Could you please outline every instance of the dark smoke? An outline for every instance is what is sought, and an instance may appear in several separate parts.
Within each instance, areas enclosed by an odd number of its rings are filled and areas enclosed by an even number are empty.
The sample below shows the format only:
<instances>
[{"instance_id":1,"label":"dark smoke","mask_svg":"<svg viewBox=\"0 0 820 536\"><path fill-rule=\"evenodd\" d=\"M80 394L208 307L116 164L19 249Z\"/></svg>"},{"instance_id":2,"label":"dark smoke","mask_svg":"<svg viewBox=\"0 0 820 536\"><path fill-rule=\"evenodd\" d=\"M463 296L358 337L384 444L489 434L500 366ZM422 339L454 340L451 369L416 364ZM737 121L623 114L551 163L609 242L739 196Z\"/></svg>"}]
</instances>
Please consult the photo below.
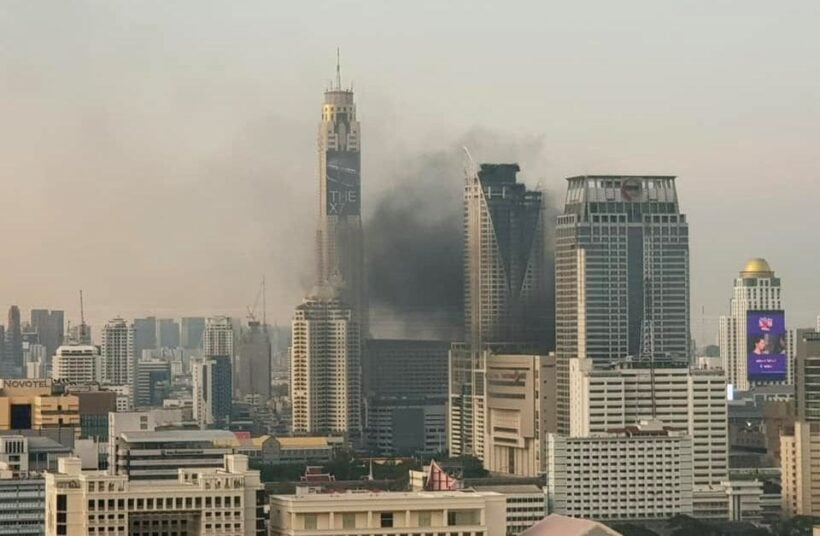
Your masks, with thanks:
<instances>
[{"instance_id":1,"label":"dark smoke","mask_svg":"<svg viewBox=\"0 0 820 536\"><path fill-rule=\"evenodd\" d=\"M394 185L373 202L375 208L366 222L366 256L372 335L381 337L429 338L455 341L463 338L463 292L462 229L465 156L462 147L467 146L477 162L520 162L522 169L520 177L527 181L529 187L535 187L537 173L542 172L546 164L543 155L543 141L538 138L519 139L498 135L485 130L477 129L469 132L446 150L416 155L395 162L390 183ZM548 236L551 240L555 212L550 194L546 192ZM548 242L547 249L551 258L552 246Z\"/></svg>"}]
</instances>

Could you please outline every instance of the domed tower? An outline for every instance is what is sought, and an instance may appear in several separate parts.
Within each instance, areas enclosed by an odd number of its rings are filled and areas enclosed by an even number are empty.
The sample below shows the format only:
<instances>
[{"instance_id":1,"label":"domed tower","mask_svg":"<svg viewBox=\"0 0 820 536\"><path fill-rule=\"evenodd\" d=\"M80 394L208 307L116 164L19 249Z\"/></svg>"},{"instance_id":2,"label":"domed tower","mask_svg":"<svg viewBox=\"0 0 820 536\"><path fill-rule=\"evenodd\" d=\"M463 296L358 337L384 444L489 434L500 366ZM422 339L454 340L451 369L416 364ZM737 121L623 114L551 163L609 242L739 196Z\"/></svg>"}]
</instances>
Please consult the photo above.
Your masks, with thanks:
<instances>
[{"instance_id":1,"label":"domed tower","mask_svg":"<svg viewBox=\"0 0 820 536\"><path fill-rule=\"evenodd\" d=\"M764 258L751 258L745 265L735 280L730 305L730 315L720 317L719 343L723 365L727 375L727 382L737 391L747 391L759 384L769 384L792 383L793 374L786 352L786 338L785 321L781 298L781 281Z\"/></svg>"}]
</instances>

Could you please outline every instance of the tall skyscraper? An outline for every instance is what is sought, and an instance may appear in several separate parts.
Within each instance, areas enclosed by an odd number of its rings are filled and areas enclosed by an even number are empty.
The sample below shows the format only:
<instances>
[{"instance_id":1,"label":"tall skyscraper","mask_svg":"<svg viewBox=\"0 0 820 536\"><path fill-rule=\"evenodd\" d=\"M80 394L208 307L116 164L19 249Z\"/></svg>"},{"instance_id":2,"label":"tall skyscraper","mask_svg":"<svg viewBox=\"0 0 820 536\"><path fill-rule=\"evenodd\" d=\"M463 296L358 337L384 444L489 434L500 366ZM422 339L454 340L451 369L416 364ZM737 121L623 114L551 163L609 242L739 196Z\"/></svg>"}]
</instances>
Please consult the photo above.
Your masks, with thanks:
<instances>
[{"instance_id":1,"label":"tall skyscraper","mask_svg":"<svg viewBox=\"0 0 820 536\"><path fill-rule=\"evenodd\" d=\"M205 318L201 317L183 317L181 320L180 345L186 349L201 349L203 344L203 335L205 328Z\"/></svg>"},{"instance_id":2,"label":"tall skyscraper","mask_svg":"<svg viewBox=\"0 0 820 536\"><path fill-rule=\"evenodd\" d=\"M325 288L323 295L308 297L296 309L292 324L290 397L293 405L293 433L318 434L345 433L355 443L361 436L361 352L360 329L352 309L338 298L335 292Z\"/></svg>"},{"instance_id":3,"label":"tall skyscraper","mask_svg":"<svg viewBox=\"0 0 820 536\"><path fill-rule=\"evenodd\" d=\"M135 373L134 338L134 326L129 326L123 318L115 318L107 323L103 328L101 338L102 375L103 381L112 385L127 385L133 389Z\"/></svg>"},{"instance_id":4,"label":"tall skyscraper","mask_svg":"<svg viewBox=\"0 0 820 536\"><path fill-rule=\"evenodd\" d=\"M367 307L364 273L364 252L361 210L361 148L360 125L356 117L356 107L352 89L342 89L338 63L336 84L325 92L318 138L320 186L318 244L318 285L324 285L330 282L341 289L341 300L350 305L357 316L363 333L367 333Z\"/></svg>"},{"instance_id":5,"label":"tall skyscraper","mask_svg":"<svg viewBox=\"0 0 820 536\"><path fill-rule=\"evenodd\" d=\"M168 348L173 349L180 346L180 324L173 319L158 319L156 331L158 348Z\"/></svg>"},{"instance_id":6,"label":"tall skyscraper","mask_svg":"<svg viewBox=\"0 0 820 536\"><path fill-rule=\"evenodd\" d=\"M515 177L520 169L517 164L482 164L479 170L467 172L464 195L464 232L465 324L466 344L454 345L450 353L449 446L452 455L471 454L483 458L485 404L484 399L484 364L488 346L515 345L509 352L524 351L531 353L550 348L553 342L552 307L549 301L545 247L544 207L541 192L529 190Z\"/></svg>"},{"instance_id":7,"label":"tall skyscraper","mask_svg":"<svg viewBox=\"0 0 820 536\"><path fill-rule=\"evenodd\" d=\"M65 337L64 316L64 312L60 310L36 309L32 309L30 313L31 327L39 335L39 343L45 346L47 359L51 360L51 356L55 355L57 348L64 343Z\"/></svg>"},{"instance_id":8,"label":"tall skyscraper","mask_svg":"<svg viewBox=\"0 0 820 536\"><path fill-rule=\"evenodd\" d=\"M733 294L730 303L730 314L719 318L719 344L723 366L727 376L727 381L737 391L747 391L757 384L774 383L783 383L794 377L786 354L784 317L781 298L781 282L764 258L755 258L748 261L734 282ZM762 349L755 347L755 339L762 334ZM761 330L761 321L765 330Z\"/></svg>"},{"instance_id":9,"label":"tall skyscraper","mask_svg":"<svg viewBox=\"0 0 820 536\"><path fill-rule=\"evenodd\" d=\"M136 360L142 359L144 350L153 350L157 348L157 321L155 317L147 317L145 318L135 318L133 323L135 330L134 344Z\"/></svg>"},{"instance_id":10,"label":"tall skyscraper","mask_svg":"<svg viewBox=\"0 0 820 536\"><path fill-rule=\"evenodd\" d=\"M8 319L5 336L5 353L1 368L3 376L7 378L17 378L22 377L23 362L22 329L20 313L18 306L12 305L8 312Z\"/></svg>"},{"instance_id":11,"label":"tall skyscraper","mask_svg":"<svg viewBox=\"0 0 820 536\"><path fill-rule=\"evenodd\" d=\"M271 398L271 363L272 349L266 326L255 320L250 319L247 328L243 330L237 353L237 367L234 372L236 376L236 390L237 398L242 399L248 396L258 396L263 404Z\"/></svg>"},{"instance_id":12,"label":"tall skyscraper","mask_svg":"<svg viewBox=\"0 0 820 536\"><path fill-rule=\"evenodd\" d=\"M204 335L203 357L192 363L194 416L202 428L213 426L224 426L229 422L232 402L232 370L235 356L234 349L234 331L231 319L223 316L207 318Z\"/></svg>"},{"instance_id":13,"label":"tall skyscraper","mask_svg":"<svg viewBox=\"0 0 820 536\"><path fill-rule=\"evenodd\" d=\"M689 254L688 224L685 215L680 212L674 176L580 176L569 178L564 212L559 216L556 237L556 345L558 380L558 432L569 433L569 360L573 358L589 359L601 366L628 356L645 359L689 359L690 339Z\"/></svg>"}]
</instances>

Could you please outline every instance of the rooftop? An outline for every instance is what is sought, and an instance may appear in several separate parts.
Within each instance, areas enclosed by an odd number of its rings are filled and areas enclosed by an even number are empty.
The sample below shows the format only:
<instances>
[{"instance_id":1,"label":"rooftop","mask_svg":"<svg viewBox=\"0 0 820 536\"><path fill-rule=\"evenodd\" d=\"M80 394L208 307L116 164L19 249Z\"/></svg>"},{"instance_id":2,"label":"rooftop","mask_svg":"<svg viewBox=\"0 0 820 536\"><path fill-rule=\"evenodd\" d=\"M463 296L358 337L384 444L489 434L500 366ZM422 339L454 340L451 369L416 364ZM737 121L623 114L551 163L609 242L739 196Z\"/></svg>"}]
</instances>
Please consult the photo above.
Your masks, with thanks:
<instances>
[{"instance_id":1,"label":"rooftop","mask_svg":"<svg viewBox=\"0 0 820 536\"><path fill-rule=\"evenodd\" d=\"M175 441L179 442L190 441L233 441L235 438L233 432L222 430L162 430L158 431L130 431L124 432L120 435L127 441L132 442L170 442Z\"/></svg>"},{"instance_id":2,"label":"rooftop","mask_svg":"<svg viewBox=\"0 0 820 536\"><path fill-rule=\"evenodd\" d=\"M588 520L568 517L556 514L552 514L522 533L521 536L621 536L621 534L609 528L602 524Z\"/></svg>"},{"instance_id":3,"label":"rooftop","mask_svg":"<svg viewBox=\"0 0 820 536\"><path fill-rule=\"evenodd\" d=\"M774 277L774 272L766 260L762 258L751 258L746 264L741 272L741 276L750 278L757 277Z\"/></svg>"},{"instance_id":4,"label":"rooftop","mask_svg":"<svg viewBox=\"0 0 820 536\"><path fill-rule=\"evenodd\" d=\"M313 448L328 447L328 441L326 437L279 437L275 440L284 448Z\"/></svg>"}]
</instances>

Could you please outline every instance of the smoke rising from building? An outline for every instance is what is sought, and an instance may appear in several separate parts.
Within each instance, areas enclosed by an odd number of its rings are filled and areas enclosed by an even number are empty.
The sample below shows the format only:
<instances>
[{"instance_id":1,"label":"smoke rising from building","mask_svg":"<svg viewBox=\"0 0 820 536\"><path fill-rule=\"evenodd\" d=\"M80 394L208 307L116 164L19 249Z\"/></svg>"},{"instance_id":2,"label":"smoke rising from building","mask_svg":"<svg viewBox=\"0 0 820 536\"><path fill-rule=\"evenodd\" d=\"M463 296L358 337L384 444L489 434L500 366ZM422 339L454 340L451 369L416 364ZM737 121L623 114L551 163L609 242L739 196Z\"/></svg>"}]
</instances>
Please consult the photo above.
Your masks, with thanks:
<instances>
[{"instance_id":1,"label":"smoke rising from building","mask_svg":"<svg viewBox=\"0 0 820 536\"><path fill-rule=\"evenodd\" d=\"M465 157L462 147L468 147L478 162L517 162L521 164L523 177L531 181L544 171L547 164L543 140L499 134L483 129L473 129L452 143L447 150L405 156L396 161L388 177L393 186L376 199L365 229L368 285L373 335L384 337L433 338L460 340L463 336L463 197ZM551 237L555 215L554 195L548 189L545 194L547 236ZM552 266L552 246L549 242L546 249L547 265Z\"/></svg>"}]
</instances>

